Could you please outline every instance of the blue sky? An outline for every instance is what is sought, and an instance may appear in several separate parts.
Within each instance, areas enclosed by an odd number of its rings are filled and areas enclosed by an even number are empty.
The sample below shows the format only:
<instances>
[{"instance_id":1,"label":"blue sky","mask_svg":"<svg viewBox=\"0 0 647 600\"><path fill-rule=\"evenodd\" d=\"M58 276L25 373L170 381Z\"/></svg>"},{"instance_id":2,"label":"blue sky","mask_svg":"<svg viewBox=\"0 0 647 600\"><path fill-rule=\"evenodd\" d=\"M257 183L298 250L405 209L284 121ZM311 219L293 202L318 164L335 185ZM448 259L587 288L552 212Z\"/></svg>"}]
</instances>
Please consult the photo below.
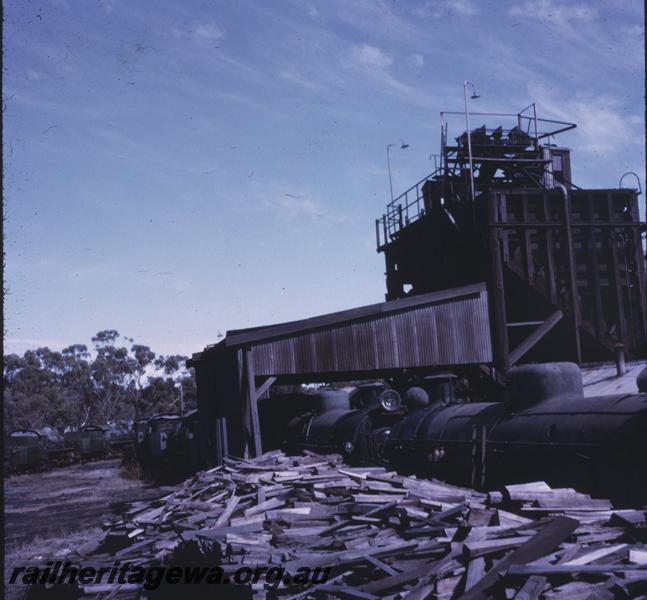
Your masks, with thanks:
<instances>
[{"instance_id":1,"label":"blue sky","mask_svg":"<svg viewBox=\"0 0 647 600\"><path fill-rule=\"evenodd\" d=\"M375 253L374 222L389 198L385 146L403 139L411 146L392 150L393 183L396 194L433 170L428 156L439 151L439 111L462 109L462 80L476 84L479 110L514 112L536 100L540 116L578 122L578 128L561 139L573 149L574 181L581 186L613 188L624 171L638 171L644 184L644 21L642 1L513 0L513 2L353 0L197 1L53 0L49 2L7 0L4 4L4 160L6 283L10 291L5 301L5 352L43 345L58 348L73 342L87 343L98 329L114 328L163 353L194 353L229 329L295 319L384 300L383 256Z\"/></svg>"}]
</instances>

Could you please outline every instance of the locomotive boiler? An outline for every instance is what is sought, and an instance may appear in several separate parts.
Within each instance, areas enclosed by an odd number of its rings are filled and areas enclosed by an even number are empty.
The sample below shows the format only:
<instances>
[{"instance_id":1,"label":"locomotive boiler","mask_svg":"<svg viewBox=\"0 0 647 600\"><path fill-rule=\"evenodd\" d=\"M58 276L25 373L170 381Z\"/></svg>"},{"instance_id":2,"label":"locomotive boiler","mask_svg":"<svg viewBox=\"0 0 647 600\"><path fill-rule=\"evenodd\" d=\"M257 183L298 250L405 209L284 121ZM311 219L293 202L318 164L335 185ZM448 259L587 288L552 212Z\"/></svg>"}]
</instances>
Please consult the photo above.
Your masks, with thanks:
<instances>
[{"instance_id":1,"label":"locomotive boiler","mask_svg":"<svg viewBox=\"0 0 647 600\"><path fill-rule=\"evenodd\" d=\"M293 450L335 451L343 453L349 461L360 464L379 462L405 472L443 479L457 484L493 488L512 481L546 480L552 486L580 487L596 495L604 495L622 503L647 501L647 392L584 398L580 368L573 363L548 363L521 366L509 370L504 401L497 402L468 402L451 394L433 394L439 387L414 386L406 389L400 402L400 394L387 386L373 387L370 393L360 389L348 397L347 407L327 408L325 402L315 411L297 417L288 424L286 446Z\"/></svg>"}]
</instances>

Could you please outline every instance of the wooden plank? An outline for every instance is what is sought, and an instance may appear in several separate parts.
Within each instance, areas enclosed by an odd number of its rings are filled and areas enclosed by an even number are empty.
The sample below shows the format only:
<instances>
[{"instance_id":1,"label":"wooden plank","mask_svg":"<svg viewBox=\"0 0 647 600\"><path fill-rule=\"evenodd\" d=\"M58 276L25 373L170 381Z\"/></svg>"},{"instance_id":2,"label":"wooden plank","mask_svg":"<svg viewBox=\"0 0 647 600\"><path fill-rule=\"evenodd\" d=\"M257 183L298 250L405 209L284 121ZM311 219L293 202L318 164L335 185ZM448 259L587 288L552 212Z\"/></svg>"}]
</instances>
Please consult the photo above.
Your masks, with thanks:
<instances>
[{"instance_id":1,"label":"wooden plank","mask_svg":"<svg viewBox=\"0 0 647 600\"><path fill-rule=\"evenodd\" d=\"M536 575L530 577L515 596L515 600L537 600L542 592L548 580L542 576Z\"/></svg>"},{"instance_id":2,"label":"wooden plank","mask_svg":"<svg viewBox=\"0 0 647 600\"><path fill-rule=\"evenodd\" d=\"M465 577L465 591L471 589L477 582L481 580L485 573L485 559L483 556L479 556L469 562Z\"/></svg>"},{"instance_id":3,"label":"wooden plank","mask_svg":"<svg viewBox=\"0 0 647 600\"><path fill-rule=\"evenodd\" d=\"M257 400L263 396L269 389L273 385L277 378L275 377L268 377L258 389L256 389L255 395Z\"/></svg>"},{"instance_id":4,"label":"wooden plank","mask_svg":"<svg viewBox=\"0 0 647 600\"><path fill-rule=\"evenodd\" d=\"M574 565L538 565L516 564L509 567L505 572L499 571L502 575L517 576L542 575L551 576L561 575L590 574L598 575L636 571L647 571L647 565L625 564Z\"/></svg>"},{"instance_id":5,"label":"wooden plank","mask_svg":"<svg viewBox=\"0 0 647 600\"><path fill-rule=\"evenodd\" d=\"M437 580L447 573L452 571L461 565L455 558L460 552L455 550L434 564L426 575L409 591L405 597L408 600L426 600L429 596L429 586L435 582L437 587L441 583ZM458 577L455 582L458 583L459 579Z\"/></svg>"},{"instance_id":6,"label":"wooden plank","mask_svg":"<svg viewBox=\"0 0 647 600\"><path fill-rule=\"evenodd\" d=\"M227 523L238 505L240 501L240 497L232 495L227 504L223 512L220 516L216 521L214 526L218 527Z\"/></svg>"},{"instance_id":7,"label":"wooden plank","mask_svg":"<svg viewBox=\"0 0 647 600\"><path fill-rule=\"evenodd\" d=\"M484 593L498 581L500 574L504 573L514 565L524 565L551 552L564 541L577 529L579 521L565 517L558 517L531 538L496 564L480 581L463 596L463 600L475 600L483 597Z\"/></svg>"},{"instance_id":8,"label":"wooden plank","mask_svg":"<svg viewBox=\"0 0 647 600\"><path fill-rule=\"evenodd\" d=\"M510 357L509 361L511 366L515 364L543 338L563 317L563 313L560 309L553 313L538 327L523 340L515 349L510 352Z\"/></svg>"},{"instance_id":9,"label":"wooden plank","mask_svg":"<svg viewBox=\"0 0 647 600\"><path fill-rule=\"evenodd\" d=\"M452 552L440 560L427 563L415 569L363 585L362 589L367 592L374 593L379 593L406 584L424 577L428 578L433 577L451 561L453 561L457 553Z\"/></svg>"},{"instance_id":10,"label":"wooden plank","mask_svg":"<svg viewBox=\"0 0 647 600\"><path fill-rule=\"evenodd\" d=\"M590 552L588 552L583 555L569 561L563 564L568 566L579 565L584 565L595 561L615 553L627 547L627 544L618 544L614 545L606 546Z\"/></svg>"},{"instance_id":11,"label":"wooden plank","mask_svg":"<svg viewBox=\"0 0 647 600\"><path fill-rule=\"evenodd\" d=\"M394 576L398 575L398 572L387 564L377 558L368 555L367 560L369 562L377 568L385 572L390 576Z\"/></svg>"},{"instance_id":12,"label":"wooden plank","mask_svg":"<svg viewBox=\"0 0 647 600\"><path fill-rule=\"evenodd\" d=\"M465 547L470 557L477 557L518 547L529 539L529 536L517 536L504 538L470 542L465 542Z\"/></svg>"}]
</instances>

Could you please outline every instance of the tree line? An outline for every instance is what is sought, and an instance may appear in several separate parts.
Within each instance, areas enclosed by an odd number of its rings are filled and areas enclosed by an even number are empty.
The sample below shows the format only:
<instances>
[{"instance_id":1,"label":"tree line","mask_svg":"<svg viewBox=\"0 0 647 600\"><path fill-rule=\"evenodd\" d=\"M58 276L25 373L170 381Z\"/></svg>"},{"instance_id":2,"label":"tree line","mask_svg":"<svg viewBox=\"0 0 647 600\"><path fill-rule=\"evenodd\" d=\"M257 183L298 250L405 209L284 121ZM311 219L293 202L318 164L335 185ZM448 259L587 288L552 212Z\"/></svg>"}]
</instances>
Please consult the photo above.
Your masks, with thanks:
<instances>
[{"instance_id":1,"label":"tree line","mask_svg":"<svg viewBox=\"0 0 647 600\"><path fill-rule=\"evenodd\" d=\"M26 351L23 355L11 354L5 356L3 368L4 390L4 432L22 428L37 429L47 426L61 428L69 427L76 428L91 424L101 425L141 419L160 413L179 412L181 395L186 410L196 407L196 391L193 370L186 367L187 358L180 355L158 355L145 345L136 344L132 338L122 336L115 330L102 330L93 337L94 353L84 344L73 344L60 351L54 351L46 347Z\"/></svg>"}]
</instances>

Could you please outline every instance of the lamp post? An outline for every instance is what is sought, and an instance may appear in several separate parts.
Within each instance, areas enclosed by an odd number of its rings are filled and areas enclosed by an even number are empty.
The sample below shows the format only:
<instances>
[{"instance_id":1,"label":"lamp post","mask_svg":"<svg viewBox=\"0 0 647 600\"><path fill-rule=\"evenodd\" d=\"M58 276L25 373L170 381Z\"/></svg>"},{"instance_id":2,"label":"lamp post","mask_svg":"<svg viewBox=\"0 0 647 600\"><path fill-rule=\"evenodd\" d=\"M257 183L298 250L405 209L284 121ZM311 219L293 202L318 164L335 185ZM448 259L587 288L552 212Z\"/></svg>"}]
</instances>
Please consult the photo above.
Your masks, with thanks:
<instances>
[{"instance_id":1,"label":"lamp post","mask_svg":"<svg viewBox=\"0 0 647 600\"><path fill-rule=\"evenodd\" d=\"M467 91L468 86L472 87L473 92L470 98L472 99L476 99L480 97L476 92L472 83L466 80L464 83L464 93L465 111L467 135L470 176L470 192L472 203L475 198L475 193L473 171L472 151L471 144L471 138L469 118Z\"/></svg>"},{"instance_id":2,"label":"lamp post","mask_svg":"<svg viewBox=\"0 0 647 600\"><path fill-rule=\"evenodd\" d=\"M388 172L389 178L390 192L391 202L393 202L394 198L393 192L392 179L390 159L390 148L396 145L391 143L386 146L387 162ZM400 149L404 149L408 148L408 143L407 145L402 139L401 142Z\"/></svg>"}]
</instances>

